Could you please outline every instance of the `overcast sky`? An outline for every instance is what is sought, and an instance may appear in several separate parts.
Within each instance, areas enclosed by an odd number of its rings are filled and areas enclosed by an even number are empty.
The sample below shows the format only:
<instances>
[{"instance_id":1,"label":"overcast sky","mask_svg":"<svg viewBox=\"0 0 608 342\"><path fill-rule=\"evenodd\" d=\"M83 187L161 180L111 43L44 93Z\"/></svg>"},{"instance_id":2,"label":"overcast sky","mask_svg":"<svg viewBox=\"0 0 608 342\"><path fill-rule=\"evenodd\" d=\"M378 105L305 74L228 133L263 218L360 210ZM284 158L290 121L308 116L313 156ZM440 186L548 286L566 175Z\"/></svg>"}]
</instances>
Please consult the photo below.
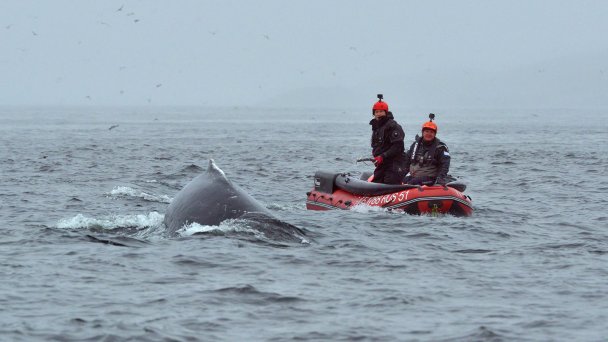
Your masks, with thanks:
<instances>
[{"instance_id":1,"label":"overcast sky","mask_svg":"<svg viewBox=\"0 0 608 342\"><path fill-rule=\"evenodd\" d=\"M381 91L390 103L418 107L430 105L468 107L608 107L608 1L352 1L309 0L305 1L112 1L56 0L52 1L0 0L0 105L242 105L331 107L368 105Z\"/></svg>"}]
</instances>

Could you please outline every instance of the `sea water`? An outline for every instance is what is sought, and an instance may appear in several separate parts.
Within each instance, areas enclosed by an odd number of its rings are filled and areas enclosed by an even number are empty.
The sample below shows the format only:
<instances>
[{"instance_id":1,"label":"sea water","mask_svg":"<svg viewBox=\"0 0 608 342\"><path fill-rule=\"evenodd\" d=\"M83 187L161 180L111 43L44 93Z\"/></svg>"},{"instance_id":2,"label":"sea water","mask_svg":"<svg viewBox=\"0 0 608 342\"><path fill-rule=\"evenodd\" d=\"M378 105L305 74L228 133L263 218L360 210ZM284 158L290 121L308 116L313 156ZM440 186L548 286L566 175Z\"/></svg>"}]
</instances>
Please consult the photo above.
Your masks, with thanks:
<instances>
[{"instance_id":1,"label":"sea water","mask_svg":"<svg viewBox=\"0 0 608 342\"><path fill-rule=\"evenodd\" d=\"M50 108L4 107L0 112L0 339L7 340L262 340L487 341L529 340L600 341L608 339L608 127L606 110L446 109L437 111L438 135L449 147L452 160L450 173L466 183L475 208L472 218L413 216L369 208L346 211L307 211L304 203L316 170L358 173L374 168L354 161L370 154L369 111L338 109L104 107ZM275 241L237 219L214 226L188 225L176 237L166 234L163 224L164 212L177 191L206 168L211 157L231 180L267 207L277 218L307 231L306 241ZM409 147L427 113L412 110L394 113L405 130Z\"/></svg>"}]
</instances>

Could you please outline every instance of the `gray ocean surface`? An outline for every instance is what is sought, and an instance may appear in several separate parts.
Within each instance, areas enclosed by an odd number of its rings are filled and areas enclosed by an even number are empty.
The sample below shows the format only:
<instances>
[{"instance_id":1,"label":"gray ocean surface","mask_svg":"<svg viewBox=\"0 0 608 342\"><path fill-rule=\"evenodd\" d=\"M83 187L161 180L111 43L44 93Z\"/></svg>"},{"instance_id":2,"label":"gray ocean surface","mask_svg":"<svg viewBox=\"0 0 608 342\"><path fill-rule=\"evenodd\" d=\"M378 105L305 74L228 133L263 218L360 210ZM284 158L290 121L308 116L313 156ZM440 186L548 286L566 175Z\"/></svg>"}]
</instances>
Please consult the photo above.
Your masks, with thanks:
<instances>
[{"instance_id":1,"label":"gray ocean surface","mask_svg":"<svg viewBox=\"0 0 608 342\"><path fill-rule=\"evenodd\" d=\"M358 173L371 170L373 166L354 163L356 158L369 155L369 111L242 108L95 108L5 108L0 109L0 341L58 340L245 341L323 340L406 341L603 341L608 340L608 112L600 110L479 110L447 109L437 112L438 136L448 144L452 158L451 174L466 182L475 207L474 215L468 218L415 216L365 208L349 211L306 211L305 202L315 170ZM184 185L206 169L210 157L235 182L282 220L306 230L306 241L277 241L236 220L213 227L192 225L175 237L167 236L162 221L169 202ZM408 146L427 117L425 113L394 113L405 129Z\"/></svg>"}]
</instances>

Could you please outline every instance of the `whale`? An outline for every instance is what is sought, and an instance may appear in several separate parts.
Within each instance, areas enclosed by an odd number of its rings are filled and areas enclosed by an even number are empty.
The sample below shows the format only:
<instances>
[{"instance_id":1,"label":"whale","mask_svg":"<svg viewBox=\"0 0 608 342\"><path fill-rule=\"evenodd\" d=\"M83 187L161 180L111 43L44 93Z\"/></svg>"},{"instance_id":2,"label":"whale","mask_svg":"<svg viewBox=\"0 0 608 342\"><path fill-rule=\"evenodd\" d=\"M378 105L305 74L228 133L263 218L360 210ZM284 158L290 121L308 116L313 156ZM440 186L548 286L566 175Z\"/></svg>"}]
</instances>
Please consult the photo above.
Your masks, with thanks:
<instances>
[{"instance_id":1,"label":"whale","mask_svg":"<svg viewBox=\"0 0 608 342\"><path fill-rule=\"evenodd\" d=\"M268 238L293 239L293 238L302 239L306 235L304 230L275 218L268 209L237 185L228 179L223 171L210 158L207 170L196 177L183 187L170 202L165 214L164 223L169 233L174 234L184 226L194 223L206 226L216 226L229 219L239 219L248 223L252 228L261 232Z\"/></svg>"}]
</instances>

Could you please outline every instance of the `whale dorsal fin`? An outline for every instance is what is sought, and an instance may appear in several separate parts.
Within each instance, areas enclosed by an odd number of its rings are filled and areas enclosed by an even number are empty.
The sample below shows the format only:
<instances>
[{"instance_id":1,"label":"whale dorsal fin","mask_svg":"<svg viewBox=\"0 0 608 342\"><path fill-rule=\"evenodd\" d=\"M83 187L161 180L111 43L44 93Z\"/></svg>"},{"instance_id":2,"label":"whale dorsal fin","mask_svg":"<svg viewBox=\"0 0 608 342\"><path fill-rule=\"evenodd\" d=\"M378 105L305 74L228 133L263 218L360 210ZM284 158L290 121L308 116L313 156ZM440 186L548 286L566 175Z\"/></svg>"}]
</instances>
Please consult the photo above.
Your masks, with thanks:
<instances>
[{"instance_id":1,"label":"whale dorsal fin","mask_svg":"<svg viewBox=\"0 0 608 342\"><path fill-rule=\"evenodd\" d=\"M214 175L216 177L218 177L228 181L226 176L224 172L216 165L213 159L209 159L208 170L207 168L207 173Z\"/></svg>"}]
</instances>

